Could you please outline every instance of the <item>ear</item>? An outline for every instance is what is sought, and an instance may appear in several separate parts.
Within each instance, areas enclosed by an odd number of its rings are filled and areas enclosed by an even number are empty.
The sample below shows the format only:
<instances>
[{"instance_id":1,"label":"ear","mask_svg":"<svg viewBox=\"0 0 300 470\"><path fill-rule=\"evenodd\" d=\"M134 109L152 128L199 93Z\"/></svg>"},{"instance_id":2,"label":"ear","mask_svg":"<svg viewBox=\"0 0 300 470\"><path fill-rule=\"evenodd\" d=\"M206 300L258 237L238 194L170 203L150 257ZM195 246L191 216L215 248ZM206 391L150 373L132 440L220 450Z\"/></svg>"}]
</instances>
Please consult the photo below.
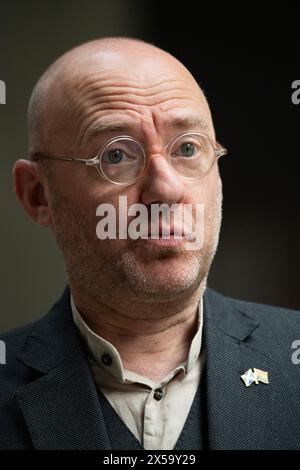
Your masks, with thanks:
<instances>
[{"instance_id":1,"label":"ear","mask_svg":"<svg viewBox=\"0 0 300 470\"><path fill-rule=\"evenodd\" d=\"M51 213L49 204L45 192L45 177L43 177L35 164L29 160L20 159L14 164L13 171L14 190L20 203L28 215L37 223L45 227L51 227Z\"/></svg>"}]
</instances>

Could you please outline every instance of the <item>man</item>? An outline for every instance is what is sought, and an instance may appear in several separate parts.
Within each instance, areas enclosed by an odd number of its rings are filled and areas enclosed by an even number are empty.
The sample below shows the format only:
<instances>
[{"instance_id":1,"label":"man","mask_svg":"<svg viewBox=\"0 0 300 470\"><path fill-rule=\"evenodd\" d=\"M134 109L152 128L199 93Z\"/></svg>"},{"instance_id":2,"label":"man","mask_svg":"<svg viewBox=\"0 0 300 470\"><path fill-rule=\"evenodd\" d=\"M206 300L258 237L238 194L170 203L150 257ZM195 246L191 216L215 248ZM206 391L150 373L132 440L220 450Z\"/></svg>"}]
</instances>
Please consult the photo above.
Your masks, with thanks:
<instances>
[{"instance_id":1,"label":"man","mask_svg":"<svg viewBox=\"0 0 300 470\"><path fill-rule=\"evenodd\" d=\"M217 160L226 151L217 143L208 103L196 81L182 64L169 54L149 44L128 38L106 38L78 46L58 59L43 75L34 89L29 106L29 160L17 160L13 170L16 195L27 213L37 223L53 231L65 261L68 285L62 297L45 317L32 324L2 336L7 348L7 364L1 367L1 401L0 448L8 449L271 449L300 447L299 368L292 361L292 344L300 335L300 313L226 298L206 287L208 273L216 250L221 220L222 189ZM113 206L119 228L122 196L130 207L137 203L146 209L150 224L144 237L103 236L98 218ZM192 247L184 221L182 235L176 238L177 222L168 219L169 237L163 237L165 218L160 214L157 237L152 237L152 206L163 204L168 207L192 207L192 221L197 230L204 230L202 244ZM202 220L196 220L195 209L204 208Z\"/></svg>"}]
</instances>

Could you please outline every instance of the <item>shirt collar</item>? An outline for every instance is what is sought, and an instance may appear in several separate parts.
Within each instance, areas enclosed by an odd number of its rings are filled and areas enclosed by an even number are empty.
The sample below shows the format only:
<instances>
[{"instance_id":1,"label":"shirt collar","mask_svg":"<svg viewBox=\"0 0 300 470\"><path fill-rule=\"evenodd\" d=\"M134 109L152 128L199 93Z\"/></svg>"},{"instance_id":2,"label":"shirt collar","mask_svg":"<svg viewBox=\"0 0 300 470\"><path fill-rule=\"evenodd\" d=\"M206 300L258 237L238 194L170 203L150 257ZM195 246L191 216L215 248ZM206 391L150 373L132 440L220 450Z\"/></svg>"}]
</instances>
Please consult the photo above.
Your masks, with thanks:
<instances>
[{"instance_id":1,"label":"shirt collar","mask_svg":"<svg viewBox=\"0 0 300 470\"><path fill-rule=\"evenodd\" d=\"M123 383L127 382L132 383L137 381L140 376L137 374L128 370L123 368L122 360L118 351L111 343L91 330L84 320L76 307L73 298L71 294L71 308L74 322L82 337L86 345L91 356L91 360L96 364L114 376L119 381ZM198 305L198 327L197 331L192 339L187 360L173 370L163 382L169 381L178 372L182 370L186 375L194 367L201 352L203 321L203 299L201 298ZM107 364L107 360L109 356L112 360L110 364Z\"/></svg>"}]
</instances>

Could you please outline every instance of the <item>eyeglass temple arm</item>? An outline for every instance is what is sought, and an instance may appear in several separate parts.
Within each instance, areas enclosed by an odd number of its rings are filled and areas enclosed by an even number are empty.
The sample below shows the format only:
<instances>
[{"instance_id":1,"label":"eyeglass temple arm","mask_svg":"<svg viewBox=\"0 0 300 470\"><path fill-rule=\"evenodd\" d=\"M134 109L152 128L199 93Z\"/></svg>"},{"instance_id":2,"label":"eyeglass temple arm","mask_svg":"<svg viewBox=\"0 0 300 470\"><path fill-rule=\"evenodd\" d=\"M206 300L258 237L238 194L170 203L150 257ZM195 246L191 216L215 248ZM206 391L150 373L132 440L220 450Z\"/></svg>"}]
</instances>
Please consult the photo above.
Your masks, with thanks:
<instances>
[{"instance_id":1,"label":"eyeglass temple arm","mask_svg":"<svg viewBox=\"0 0 300 470\"><path fill-rule=\"evenodd\" d=\"M31 157L32 162L33 161L41 160L45 159L54 160L73 161L85 164L87 166L93 166L97 164L99 164L99 159L98 161L97 157L91 159L75 158L70 157L54 156L48 156L40 154L36 154Z\"/></svg>"},{"instance_id":2,"label":"eyeglass temple arm","mask_svg":"<svg viewBox=\"0 0 300 470\"><path fill-rule=\"evenodd\" d=\"M220 157L228 154L227 149L223 148L219 148L221 149L215 149L215 153L218 158Z\"/></svg>"}]
</instances>

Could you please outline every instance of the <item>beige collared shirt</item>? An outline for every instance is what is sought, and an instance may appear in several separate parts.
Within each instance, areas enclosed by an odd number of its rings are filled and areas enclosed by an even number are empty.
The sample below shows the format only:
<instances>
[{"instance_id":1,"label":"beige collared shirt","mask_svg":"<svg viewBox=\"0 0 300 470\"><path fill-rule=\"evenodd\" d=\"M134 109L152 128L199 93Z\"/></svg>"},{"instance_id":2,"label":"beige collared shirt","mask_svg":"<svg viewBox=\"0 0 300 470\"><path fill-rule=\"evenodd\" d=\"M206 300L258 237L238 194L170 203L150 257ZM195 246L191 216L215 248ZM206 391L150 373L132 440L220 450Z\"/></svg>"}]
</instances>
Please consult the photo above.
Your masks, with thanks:
<instances>
[{"instance_id":1,"label":"beige collared shirt","mask_svg":"<svg viewBox=\"0 0 300 470\"><path fill-rule=\"evenodd\" d=\"M102 392L129 429L140 442L146 450L172 450L175 446L186 420L199 384L205 356L201 351L203 317L202 298L199 303L198 314L198 329L191 343L188 359L172 371L160 383L155 383L149 379L131 371L123 368L122 361L117 349L112 344L93 332L84 321L77 309L71 296L71 305L74 322L87 346L90 354L89 360L96 385Z\"/></svg>"}]
</instances>

